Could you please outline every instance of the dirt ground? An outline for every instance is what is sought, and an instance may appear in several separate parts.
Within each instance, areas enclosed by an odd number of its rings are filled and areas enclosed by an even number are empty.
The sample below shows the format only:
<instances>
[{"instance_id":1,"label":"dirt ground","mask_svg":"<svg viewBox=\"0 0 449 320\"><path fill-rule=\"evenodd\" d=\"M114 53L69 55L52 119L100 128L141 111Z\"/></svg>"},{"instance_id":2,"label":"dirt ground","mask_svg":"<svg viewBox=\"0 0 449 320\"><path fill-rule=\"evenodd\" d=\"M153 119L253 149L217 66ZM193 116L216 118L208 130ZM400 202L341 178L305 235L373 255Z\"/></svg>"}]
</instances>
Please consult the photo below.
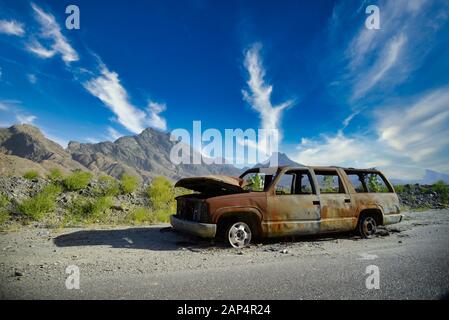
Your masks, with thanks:
<instances>
[{"instance_id":1,"label":"dirt ground","mask_svg":"<svg viewBox=\"0 0 449 320\"><path fill-rule=\"evenodd\" d=\"M25 227L18 231L0 233L0 295L1 299L20 298L58 298L57 294L39 292L38 287L58 287L55 292L64 288L67 266L76 265L81 271L84 279L89 279L138 277L150 274L154 277L166 274L189 271L202 271L207 272L214 269L275 263L287 259L309 259L315 257L331 257L350 252L356 252L364 260L363 255L372 248L399 246L413 235L411 231L417 228L428 226L449 225L449 210L433 210L424 212L407 212L403 222L380 229L376 238L366 240L349 233L312 237L266 240L241 250L226 247L222 244L178 234L166 225L156 225L145 227L86 228L54 230Z\"/></svg>"}]
</instances>

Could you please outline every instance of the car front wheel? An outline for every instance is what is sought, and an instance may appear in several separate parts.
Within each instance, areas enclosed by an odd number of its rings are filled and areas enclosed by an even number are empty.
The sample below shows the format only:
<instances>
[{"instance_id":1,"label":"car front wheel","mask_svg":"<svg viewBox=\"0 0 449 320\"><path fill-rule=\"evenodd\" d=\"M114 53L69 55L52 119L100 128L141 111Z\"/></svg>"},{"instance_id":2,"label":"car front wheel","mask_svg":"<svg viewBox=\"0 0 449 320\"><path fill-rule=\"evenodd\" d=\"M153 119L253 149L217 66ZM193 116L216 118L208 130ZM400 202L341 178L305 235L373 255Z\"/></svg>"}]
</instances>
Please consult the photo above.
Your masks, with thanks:
<instances>
[{"instance_id":1,"label":"car front wheel","mask_svg":"<svg viewBox=\"0 0 449 320\"><path fill-rule=\"evenodd\" d=\"M227 229L226 234L226 240L232 247L237 248L242 248L247 246L251 243L252 233L250 226L246 223L241 221L236 222L230 223Z\"/></svg>"}]
</instances>

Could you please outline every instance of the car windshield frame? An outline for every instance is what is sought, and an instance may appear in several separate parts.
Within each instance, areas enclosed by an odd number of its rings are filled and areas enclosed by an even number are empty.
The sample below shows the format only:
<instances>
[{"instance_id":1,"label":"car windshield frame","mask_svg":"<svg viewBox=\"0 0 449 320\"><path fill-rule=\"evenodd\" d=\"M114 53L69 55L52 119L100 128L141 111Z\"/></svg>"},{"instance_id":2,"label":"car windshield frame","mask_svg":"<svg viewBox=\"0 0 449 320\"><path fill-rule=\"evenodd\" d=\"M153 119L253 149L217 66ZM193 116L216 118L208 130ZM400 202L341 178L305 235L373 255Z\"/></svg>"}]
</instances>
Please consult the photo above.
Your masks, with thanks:
<instances>
[{"instance_id":1,"label":"car windshield frame","mask_svg":"<svg viewBox=\"0 0 449 320\"><path fill-rule=\"evenodd\" d=\"M246 191L251 192L267 192L270 188L277 176L279 172L279 170L274 171L270 169L260 168L255 168L246 171L238 177L244 181L246 182L245 177L250 174L260 174L264 176L264 183L263 190L246 190L245 188L246 186L243 187ZM267 183L266 184L267 180L266 178L267 176L271 176L271 180ZM251 185L246 185L249 186Z\"/></svg>"}]
</instances>

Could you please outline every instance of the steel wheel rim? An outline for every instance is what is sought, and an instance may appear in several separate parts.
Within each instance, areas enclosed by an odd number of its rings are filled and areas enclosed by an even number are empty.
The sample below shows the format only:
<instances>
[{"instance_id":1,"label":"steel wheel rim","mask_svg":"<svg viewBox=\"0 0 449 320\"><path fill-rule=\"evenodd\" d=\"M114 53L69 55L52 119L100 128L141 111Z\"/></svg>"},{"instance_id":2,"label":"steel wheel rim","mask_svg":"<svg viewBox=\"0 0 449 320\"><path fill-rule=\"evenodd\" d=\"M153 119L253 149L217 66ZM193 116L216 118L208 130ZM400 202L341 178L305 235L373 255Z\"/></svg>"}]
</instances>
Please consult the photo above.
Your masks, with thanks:
<instances>
[{"instance_id":1,"label":"steel wheel rim","mask_svg":"<svg viewBox=\"0 0 449 320\"><path fill-rule=\"evenodd\" d=\"M368 217L364 220L363 225L363 231L365 235L369 237L375 234L376 230L376 223L375 219L371 217Z\"/></svg>"},{"instance_id":2,"label":"steel wheel rim","mask_svg":"<svg viewBox=\"0 0 449 320\"><path fill-rule=\"evenodd\" d=\"M232 225L229 230L228 235L228 240L232 247L237 248L241 248L247 246L250 242L252 234L250 229L249 227L246 223L242 222L237 222Z\"/></svg>"}]
</instances>

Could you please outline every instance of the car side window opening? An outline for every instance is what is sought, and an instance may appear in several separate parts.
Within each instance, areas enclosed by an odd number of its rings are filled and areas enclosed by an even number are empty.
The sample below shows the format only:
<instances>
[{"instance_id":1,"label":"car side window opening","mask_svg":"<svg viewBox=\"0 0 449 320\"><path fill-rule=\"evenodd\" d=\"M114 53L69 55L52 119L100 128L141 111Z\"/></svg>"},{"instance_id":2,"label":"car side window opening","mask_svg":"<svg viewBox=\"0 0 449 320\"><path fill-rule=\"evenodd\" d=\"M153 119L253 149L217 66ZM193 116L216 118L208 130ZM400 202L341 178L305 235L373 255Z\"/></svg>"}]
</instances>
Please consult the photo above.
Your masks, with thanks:
<instances>
[{"instance_id":1,"label":"car side window opening","mask_svg":"<svg viewBox=\"0 0 449 320\"><path fill-rule=\"evenodd\" d=\"M314 190L313 185L311 181L310 174L306 172L297 172L296 174L296 178L295 193L298 194L313 194Z\"/></svg>"},{"instance_id":2,"label":"car side window opening","mask_svg":"<svg viewBox=\"0 0 449 320\"><path fill-rule=\"evenodd\" d=\"M257 172L251 172L242 177L245 183L244 190L254 192L262 192L266 191L271 183L273 177L274 176L266 174Z\"/></svg>"},{"instance_id":3,"label":"car side window opening","mask_svg":"<svg viewBox=\"0 0 449 320\"><path fill-rule=\"evenodd\" d=\"M388 186L385 181L383 177L379 174L375 172L369 173L371 172L353 172L350 171L346 172L348 176L350 181L354 187L355 191L359 193L384 193L393 192Z\"/></svg>"},{"instance_id":4,"label":"car side window opening","mask_svg":"<svg viewBox=\"0 0 449 320\"><path fill-rule=\"evenodd\" d=\"M365 183L364 175L357 173L347 173L347 175L356 192L358 193L362 193L367 192L366 186Z\"/></svg>"},{"instance_id":5,"label":"car side window opening","mask_svg":"<svg viewBox=\"0 0 449 320\"><path fill-rule=\"evenodd\" d=\"M326 194L327 193L345 193L344 187L338 174L336 171L315 171L315 174L317 179L318 185L320 189L320 193Z\"/></svg>"},{"instance_id":6,"label":"car side window opening","mask_svg":"<svg viewBox=\"0 0 449 320\"><path fill-rule=\"evenodd\" d=\"M391 192L383 178L378 174L376 173L370 173L365 176L365 183L369 193L386 193Z\"/></svg>"},{"instance_id":7,"label":"car side window opening","mask_svg":"<svg viewBox=\"0 0 449 320\"><path fill-rule=\"evenodd\" d=\"M280 179L276 186L276 194L279 195L302 194L313 194L314 190L309 173L305 171L289 171L284 174Z\"/></svg>"},{"instance_id":8,"label":"car side window opening","mask_svg":"<svg viewBox=\"0 0 449 320\"><path fill-rule=\"evenodd\" d=\"M294 189L295 175L291 173L286 173L281 176L281 177L276 186L276 190L275 191L277 195L289 195L294 193Z\"/></svg>"}]
</instances>

